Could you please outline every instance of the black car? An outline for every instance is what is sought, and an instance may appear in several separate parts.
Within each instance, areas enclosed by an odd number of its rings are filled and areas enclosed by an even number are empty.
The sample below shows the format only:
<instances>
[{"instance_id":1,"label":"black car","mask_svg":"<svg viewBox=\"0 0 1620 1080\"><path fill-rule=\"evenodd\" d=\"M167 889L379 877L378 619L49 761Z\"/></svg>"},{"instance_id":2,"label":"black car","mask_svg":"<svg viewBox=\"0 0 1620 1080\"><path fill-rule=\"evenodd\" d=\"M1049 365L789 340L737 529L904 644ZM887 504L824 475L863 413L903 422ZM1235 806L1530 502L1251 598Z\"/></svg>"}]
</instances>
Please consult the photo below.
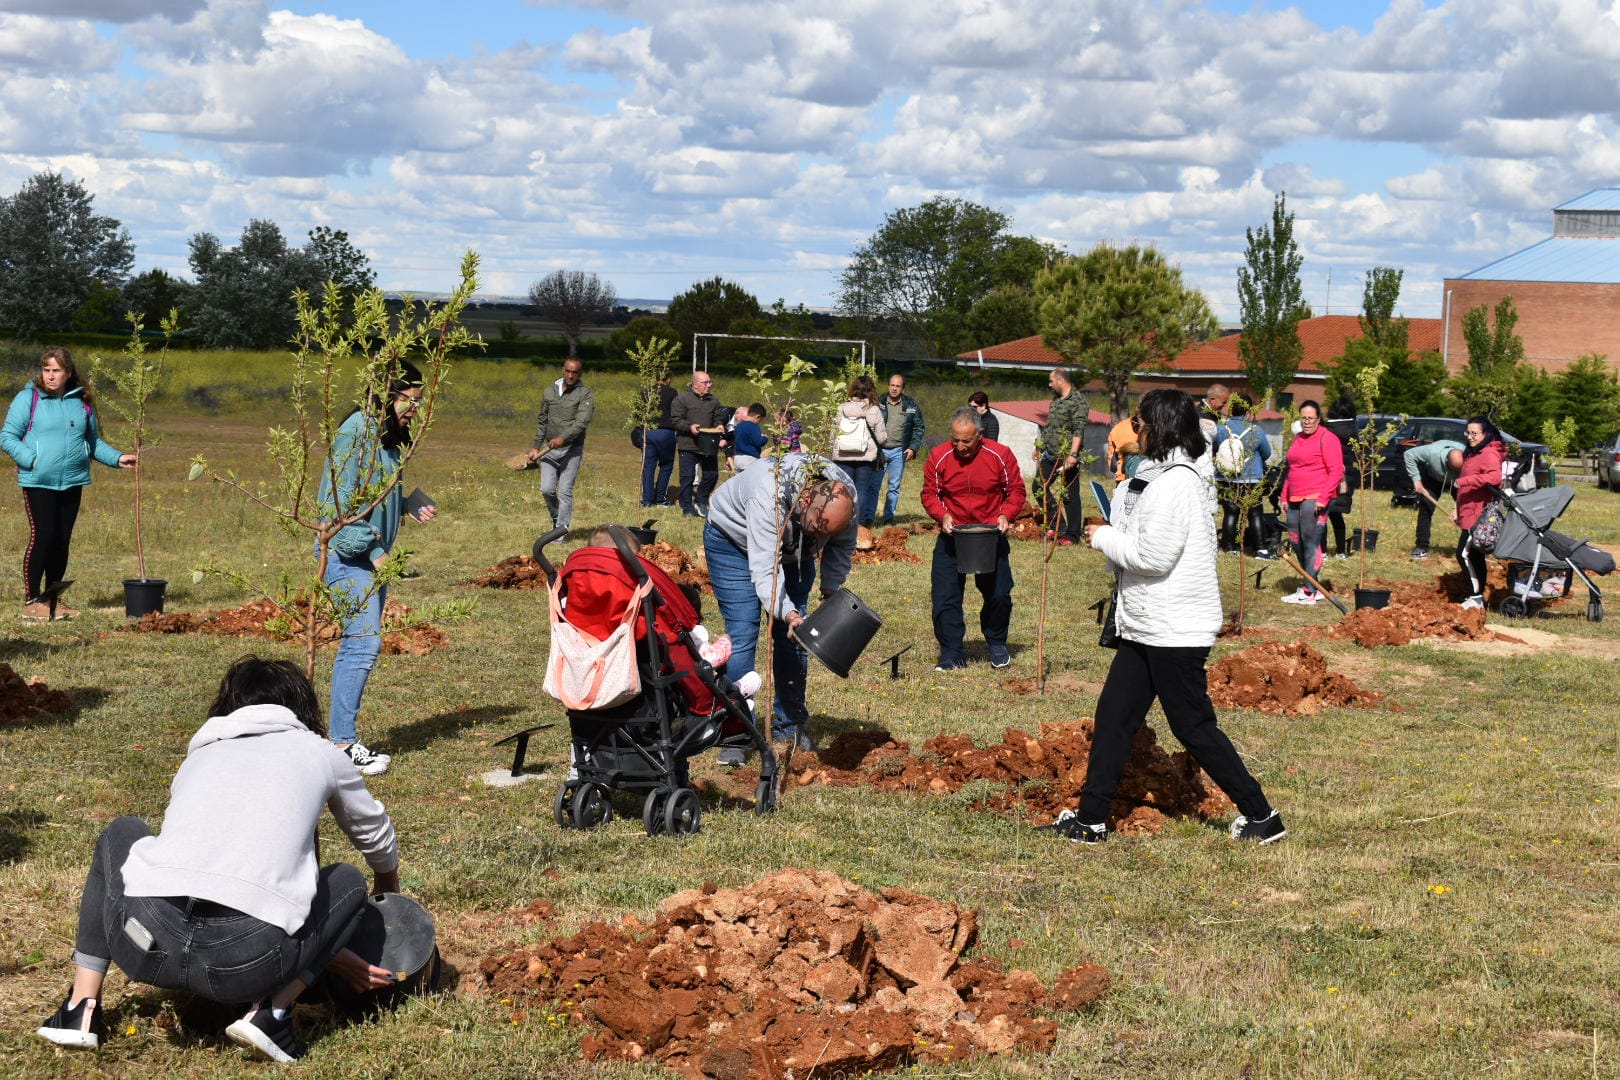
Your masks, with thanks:
<instances>
[{"instance_id":1,"label":"black car","mask_svg":"<svg viewBox=\"0 0 1620 1080\"><path fill-rule=\"evenodd\" d=\"M1372 479L1374 489L1391 491L1394 505L1415 505L1417 499L1403 461L1406 449L1447 438L1466 447L1464 419L1443 417L1403 417L1389 414L1361 414L1356 417L1357 431L1362 430L1370 420L1380 425L1395 424L1397 429L1383 450ZM1503 431L1509 460L1521 461L1530 455L1537 488L1549 486L1548 447L1539 443L1525 442ZM1356 479L1353 475L1348 478L1354 486Z\"/></svg>"}]
</instances>

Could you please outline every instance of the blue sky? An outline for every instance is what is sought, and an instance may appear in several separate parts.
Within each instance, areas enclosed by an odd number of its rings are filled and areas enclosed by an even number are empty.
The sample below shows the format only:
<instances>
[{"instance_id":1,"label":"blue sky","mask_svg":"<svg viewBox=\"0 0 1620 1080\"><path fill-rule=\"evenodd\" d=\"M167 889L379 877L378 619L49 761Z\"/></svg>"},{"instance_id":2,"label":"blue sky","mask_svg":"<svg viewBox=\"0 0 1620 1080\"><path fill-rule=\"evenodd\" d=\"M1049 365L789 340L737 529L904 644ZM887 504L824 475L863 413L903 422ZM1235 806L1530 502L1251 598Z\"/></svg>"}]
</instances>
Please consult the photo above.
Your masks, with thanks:
<instances>
[{"instance_id":1,"label":"blue sky","mask_svg":"<svg viewBox=\"0 0 1620 1080\"><path fill-rule=\"evenodd\" d=\"M1351 311L1369 266L1405 269L1404 311L1438 315L1442 282L1545 237L1552 205L1619 180L1620 28L1612 0L1394 0L1390 3L1051 0L825 0L814 7L775 0L604 0L591 6L476 0L454 4L240 0L0 0L0 192L44 168L69 172L132 231L139 265L185 273L186 239L203 230L233 241L250 218L270 218L296 241L317 224L345 229L370 255L386 287L433 291L447 286L465 247L483 254L487 292L516 295L552 268L592 269L626 297L663 298L716 273L739 281L766 301L831 305L846 258L893 211L944 193L1004 210L1017 230L1080 252L1102 241L1155 243L1233 320L1245 229L1266 222L1274 194L1287 191L1313 303Z\"/></svg>"}]
</instances>

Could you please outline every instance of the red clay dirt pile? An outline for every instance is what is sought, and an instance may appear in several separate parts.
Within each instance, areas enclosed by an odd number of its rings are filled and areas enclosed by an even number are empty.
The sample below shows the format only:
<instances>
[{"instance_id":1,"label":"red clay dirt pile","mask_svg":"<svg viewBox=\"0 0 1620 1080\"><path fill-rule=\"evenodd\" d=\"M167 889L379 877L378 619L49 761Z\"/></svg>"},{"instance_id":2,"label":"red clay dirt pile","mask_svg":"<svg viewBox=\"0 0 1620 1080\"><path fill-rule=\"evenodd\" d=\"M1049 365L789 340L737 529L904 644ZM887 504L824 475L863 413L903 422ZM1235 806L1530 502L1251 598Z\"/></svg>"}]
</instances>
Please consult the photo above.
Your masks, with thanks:
<instances>
[{"instance_id":1,"label":"red clay dirt pile","mask_svg":"<svg viewBox=\"0 0 1620 1080\"><path fill-rule=\"evenodd\" d=\"M1208 668L1209 695L1217 708L1252 708L1263 712L1293 716L1318 714L1324 708L1354 706L1368 708L1383 698L1379 693L1362 690L1344 676L1330 671L1323 655L1304 643L1265 642L1223 657Z\"/></svg>"},{"instance_id":2,"label":"red clay dirt pile","mask_svg":"<svg viewBox=\"0 0 1620 1080\"><path fill-rule=\"evenodd\" d=\"M1078 794L1085 777L1093 729L1091 718L1078 721L1042 723L1039 738L1017 729L1007 729L1000 744L978 748L967 735L940 735L926 741L918 755L884 731L847 732L838 736L820 755L794 756L794 784L863 785L885 792L907 791L922 794L948 794L976 780L1006 785L973 804L975 808L1031 818L1041 824L1054 818L1063 809L1078 809ZM1158 833L1168 817L1196 816L1208 819L1230 816L1235 809L1184 750L1170 755L1158 746L1154 731L1145 725L1138 734L1108 817L1113 829L1126 834Z\"/></svg>"},{"instance_id":3,"label":"red clay dirt pile","mask_svg":"<svg viewBox=\"0 0 1620 1080\"><path fill-rule=\"evenodd\" d=\"M1330 630L1330 636L1339 640L1350 640L1366 648L1406 645L1416 638L1489 641L1498 640L1516 640L1486 628L1486 611L1481 609L1463 610L1453 598L1452 579L1461 577L1460 572L1426 582L1370 583L1368 587L1387 588L1391 591L1390 605L1381 609L1354 609ZM1492 585L1503 591L1506 587L1505 573L1498 564L1492 564Z\"/></svg>"},{"instance_id":4,"label":"red clay dirt pile","mask_svg":"<svg viewBox=\"0 0 1620 1080\"><path fill-rule=\"evenodd\" d=\"M549 584L540 566L530 555L518 555L502 560L468 582L476 587L506 589L544 589ZM663 569L677 584L697 586L703 591L712 593L706 568L700 560L679 547L665 541L658 541L641 549L641 556Z\"/></svg>"},{"instance_id":5,"label":"red clay dirt pile","mask_svg":"<svg viewBox=\"0 0 1620 1080\"><path fill-rule=\"evenodd\" d=\"M874 548L865 551L857 550L852 554L852 564L873 564L889 562L920 563L922 558L910 551L907 545L907 539L910 534L906 528L894 526L883 530L876 538Z\"/></svg>"},{"instance_id":6,"label":"red clay dirt pile","mask_svg":"<svg viewBox=\"0 0 1620 1080\"><path fill-rule=\"evenodd\" d=\"M705 560L689 553L680 547L665 541L658 541L641 549L640 555L658 566L678 584L698 586L703 592L712 593Z\"/></svg>"},{"instance_id":7,"label":"red clay dirt pile","mask_svg":"<svg viewBox=\"0 0 1620 1080\"><path fill-rule=\"evenodd\" d=\"M70 711L74 706L73 699L64 692L50 689L43 679L37 676L24 681L8 664L0 663L0 724L29 720L40 714L59 715Z\"/></svg>"},{"instance_id":8,"label":"red clay dirt pile","mask_svg":"<svg viewBox=\"0 0 1620 1080\"><path fill-rule=\"evenodd\" d=\"M1088 1009L1109 989L1108 971L1088 963L1061 974L1050 994L1029 971L1004 972L993 959L964 960L977 935L977 914L901 888L871 893L830 872L787 868L742 888L687 890L662 902L655 923L644 931L633 918L618 927L593 922L574 935L484 959L480 969L490 994L514 998L526 994L564 1003L576 1023L596 1022L603 1029L580 1043L585 1059L655 1060L685 1077L724 1080L852 1075L987 1054L1048 1053L1056 1041L1057 1023L1034 1012Z\"/></svg>"},{"instance_id":9,"label":"red clay dirt pile","mask_svg":"<svg viewBox=\"0 0 1620 1080\"><path fill-rule=\"evenodd\" d=\"M548 584L546 577L538 562L528 555L516 555L503 560L468 581L474 586L484 588L507 589L544 589Z\"/></svg>"},{"instance_id":10,"label":"red clay dirt pile","mask_svg":"<svg viewBox=\"0 0 1620 1080\"><path fill-rule=\"evenodd\" d=\"M308 603L300 599L293 608L284 608L268 598L262 598L240 607L214 612L189 613L185 612L151 613L141 618L132 628L135 632L168 634L205 633L236 637L262 637L278 641L294 640L302 634L308 610ZM383 617L382 653L386 655L425 655L449 640L443 631L431 625L406 626L412 609L390 598L385 605ZM323 623L317 629L317 641L323 645L335 644L341 637L341 629L337 624Z\"/></svg>"}]
</instances>

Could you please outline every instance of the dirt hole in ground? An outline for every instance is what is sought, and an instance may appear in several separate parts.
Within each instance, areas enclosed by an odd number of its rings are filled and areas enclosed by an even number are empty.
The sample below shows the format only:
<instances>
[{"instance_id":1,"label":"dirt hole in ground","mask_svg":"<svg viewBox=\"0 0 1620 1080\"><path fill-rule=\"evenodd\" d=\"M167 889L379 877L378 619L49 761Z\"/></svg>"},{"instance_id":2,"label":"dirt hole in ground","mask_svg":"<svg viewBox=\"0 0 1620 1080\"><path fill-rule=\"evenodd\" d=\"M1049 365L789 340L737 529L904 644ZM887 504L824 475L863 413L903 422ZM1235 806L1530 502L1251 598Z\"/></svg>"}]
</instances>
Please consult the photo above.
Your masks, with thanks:
<instances>
[{"instance_id":1,"label":"dirt hole in ground","mask_svg":"<svg viewBox=\"0 0 1620 1080\"><path fill-rule=\"evenodd\" d=\"M1295 716L1316 714L1326 707L1369 707L1383 700L1381 694L1360 689L1349 678L1331 671L1324 656L1308 645L1297 642L1264 642L1223 657L1208 668L1209 695L1217 708L1250 708L1269 713Z\"/></svg>"},{"instance_id":2,"label":"dirt hole in ground","mask_svg":"<svg viewBox=\"0 0 1620 1080\"><path fill-rule=\"evenodd\" d=\"M0 662L0 723L13 723L29 720L41 715L63 715L74 707L74 700L64 692L50 689L43 678L36 676L25 680L7 664Z\"/></svg>"},{"instance_id":3,"label":"dirt hole in ground","mask_svg":"<svg viewBox=\"0 0 1620 1080\"><path fill-rule=\"evenodd\" d=\"M211 612L149 613L131 627L134 632L171 634L204 633L235 637L261 637L276 641L287 641L299 638L304 632L309 614L308 601L301 598L291 607L285 607L265 597L236 608ZM411 608L393 599L387 599L383 614L382 653L386 655L426 655L449 640L442 630L427 624L410 625ZM342 638L341 626L323 620L316 628L319 645L332 645Z\"/></svg>"},{"instance_id":4,"label":"dirt hole in ground","mask_svg":"<svg viewBox=\"0 0 1620 1080\"><path fill-rule=\"evenodd\" d=\"M881 791L948 795L977 780L1002 785L971 806L1045 824L1065 809L1076 809L1091 747L1093 723L1089 718L1078 721L1042 723L1038 737L1017 729L1007 728L1000 743L980 748L966 735L942 735L929 739L916 754L884 730L842 733L820 755L795 755L789 782L797 785L866 786ZM1234 813L1233 806L1184 750L1170 755L1157 742L1155 732L1145 725L1137 736L1109 814L1110 827L1127 834L1157 833L1169 817L1222 818Z\"/></svg>"},{"instance_id":5,"label":"dirt hole in ground","mask_svg":"<svg viewBox=\"0 0 1620 1080\"><path fill-rule=\"evenodd\" d=\"M1054 1047L1058 1024L1037 1012L1088 1009L1107 992L1111 976L1100 966L1084 963L1061 974L1050 991L1029 971L1003 971L995 960L965 958L977 936L977 913L897 887L873 893L830 872L787 868L741 888L688 890L663 901L650 928L629 917L618 926L591 923L573 935L485 958L479 968L489 995L518 1004L513 1021L527 1021L523 998L543 1003L576 1023L600 1025L580 1043L586 1060L642 1060L649 1057L686 1077L722 1080L853 1075L990 1054L1047 1053Z\"/></svg>"},{"instance_id":6,"label":"dirt hole in ground","mask_svg":"<svg viewBox=\"0 0 1620 1080\"><path fill-rule=\"evenodd\" d=\"M910 563L914 564L921 562L921 558L909 550L907 543L910 533L907 528L892 526L882 530L875 539L875 545L872 549L863 551L857 549L852 556L852 564L872 564L892 562Z\"/></svg>"}]
</instances>

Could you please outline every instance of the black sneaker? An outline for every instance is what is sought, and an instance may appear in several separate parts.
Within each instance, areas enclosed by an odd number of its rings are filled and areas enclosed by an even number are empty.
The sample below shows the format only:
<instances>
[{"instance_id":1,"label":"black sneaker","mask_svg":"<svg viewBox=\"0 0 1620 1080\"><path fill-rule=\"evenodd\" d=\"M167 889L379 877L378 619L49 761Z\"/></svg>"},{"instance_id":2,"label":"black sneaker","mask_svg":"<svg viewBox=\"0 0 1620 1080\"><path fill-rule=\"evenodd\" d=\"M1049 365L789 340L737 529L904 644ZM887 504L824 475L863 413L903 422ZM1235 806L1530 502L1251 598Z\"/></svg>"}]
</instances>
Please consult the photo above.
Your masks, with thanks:
<instances>
[{"instance_id":1,"label":"black sneaker","mask_svg":"<svg viewBox=\"0 0 1620 1080\"><path fill-rule=\"evenodd\" d=\"M1081 821L1077 811L1064 809L1052 823L1036 827L1034 831L1050 833L1077 843L1098 844L1106 842L1107 830L1105 823L1089 824Z\"/></svg>"},{"instance_id":2,"label":"black sneaker","mask_svg":"<svg viewBox=\"0 0 1620 1080\"><path fill-rule=\"evenodd\" d=\"M719 766L727 768L739 768L747 762L747 750L741 747L725 747L720 750L715 761Z\"/></svg>"},{"instance_id":3,"label":"black sneaker","mask_svg":"<svg viewBox=\"0 0 1620 1080\"><path fill-rule=\"evenodd\" d=\"M779 728L772 731L772 741L778 744L790 745L797 750L816 753L820 752L819 746L810 735L807 730L801 727Z\"/></svg>"},{"instance_id":4,"label":"black sneaker","mask_svg":"<svg viewBox=\"0 0 1620 1080\"><path fill-rule=\"evenodd\" d=\"M287 1019L277 1020L270 1006L267 1004L256 1009L251 1015L237 1020L226 1029L226 1035L232 1041L249 1048L269 1060L284 1063L291 1063L304 1056L306 1048L294 1035L290 1011Z\"/></svg>"},{"instance_id":5,"label":"black sneaker","mask_svg":"<svg viewBox=\"0 0 1620 1080\"><path fill-rule=\"evenodd\" d=\"M989 649L990 662L993 669L1004 669L1010 666L1012 662L1009 650L1004 646L996 646L992 645Z\"/></svg>"},{"instance_id":6,"label":"black sneaker","mask_svg":"<svg viewBox=\"0 0 1620 1080\"><path fill-rule=\"evenodd\" d=\"M85 998L71 1008L66 999L56 1012L36 1031L38 1035L59 1046L92 1049L98 1048L106 1033L98 1000L93 998Z\"/></svg>"},{"instance_id":7,"label":"black sneaker","mask_svg":"<svg viewBox=\"0 0 1620 1080\"><path fill-rule=\"evenodd\" d=\"M1255 841L1263 846L1286 837L1286 829L1278 811L1274 807L1268 816L1253 820L1241 815L1230 826L1231 839Z\"/></svg>"},{"instance_id":8,"label":"black sneaker","mask_svg":"<svg viewBox=\"0 0 1620 1080\"><path fill-rule=\"evenodd\" d=\"M1255 552L1254 559L1262 561L1276 561L1278 557L1272 552L1266 549L1262 549Z\"/></svg>"}]
</instances>

